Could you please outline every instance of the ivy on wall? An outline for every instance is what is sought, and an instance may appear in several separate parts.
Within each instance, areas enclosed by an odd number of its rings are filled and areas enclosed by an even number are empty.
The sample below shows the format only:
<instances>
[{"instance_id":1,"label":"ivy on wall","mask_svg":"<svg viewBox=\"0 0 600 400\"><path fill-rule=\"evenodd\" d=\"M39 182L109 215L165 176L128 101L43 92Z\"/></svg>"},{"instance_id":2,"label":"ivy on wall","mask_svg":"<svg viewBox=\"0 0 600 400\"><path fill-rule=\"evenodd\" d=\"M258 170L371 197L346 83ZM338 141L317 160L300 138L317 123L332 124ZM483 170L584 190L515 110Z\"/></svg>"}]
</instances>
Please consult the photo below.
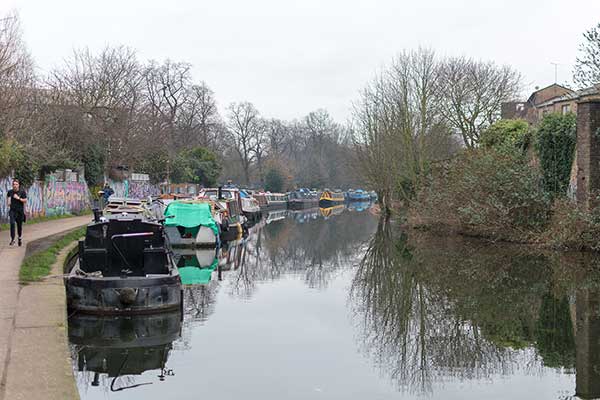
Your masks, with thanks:
<instances>
[{"instance_id":1,"label":"ivy on wall","mask_svg":"<svg viewBox=\"0 0 600 400\"><path fill-rule=\"evenodd\" d=\"M569 113L564 115L558 114L551 114L544 116L537 130L536 141L536 148L542 170L544 190L553 197L564 196L567 192L576 143L576 118L574 114Z\"/></svg>"}]
</instances>

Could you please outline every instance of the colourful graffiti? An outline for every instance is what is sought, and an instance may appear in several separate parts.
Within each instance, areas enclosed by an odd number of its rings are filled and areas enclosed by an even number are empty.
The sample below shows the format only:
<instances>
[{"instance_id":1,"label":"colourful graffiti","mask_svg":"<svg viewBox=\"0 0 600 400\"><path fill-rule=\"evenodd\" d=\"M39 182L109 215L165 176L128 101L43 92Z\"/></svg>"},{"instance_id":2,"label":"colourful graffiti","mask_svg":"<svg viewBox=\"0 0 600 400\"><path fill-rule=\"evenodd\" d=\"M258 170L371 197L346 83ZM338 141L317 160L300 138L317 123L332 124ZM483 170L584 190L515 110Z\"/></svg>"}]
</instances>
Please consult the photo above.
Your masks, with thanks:
<instances>
[{"instance_id":1,"label":"colourful graffiti","mask_svg":"<svg viewBox=\"0 0 600 400\"><path fill-rule=\"evenodd\" d=\"M153 185L148 182L141 182L131 181L129 184L129 191L128 196L134 198L145 198L149 196L156 196L160 194L160 189L155 185Z\"/></svg>"},{"instance_id":2,"label":"colourful graffiti","mask_svg":"<svg viewBox=\"0 0 600 400\"><path fill-rule=\"evenodd\" d=\"M8 220L8 215L7 194L8 190L10 190L12 182L12 178L6 177L8 178L0 178L0 221L4 222Z\"/></svg>"},{"instance_id":3,"label":"colourful graffiti","mask_svg":"<svg viewBox=\"0 0 600 400\"><path fill-rule=\"evenodd\" d=\"M44 216L45 214L43 202L43 185L40 181L35 181L32 185L27 191L27 195L28 199L26 206L26 210L27 214L30 218Z\"/></svg>"},{"instance_id":4,"label":"colourful graffiti","mask_svg":"<svg viewBox=\"0 0 600 400\"><path fill-rule=\"evenodd\" d=\"M78 213L86 209L90 208L90 198L88 189L85 182L68 182L58 181L53 176L44 182L38 181L34 182L27 190L27 201L26 210L28 218L44 216L49 216ZM12 177L0 178L0 222L8 222L8 208L6 198L8 190L10 190L12 183Z\"/></svg>"},{"instance_id":5,"label":"colourful graffiti","mask_svg":"<svg viewBox=\"0 0 600 400\"><path fill-rule=\"evenodd\" d=\"M136 198L140 199L145 198L149 196L156 196L160 194L159 188L155 185L153 185L147 181L131 181L127 180L121 181L115 181L111 180L109 184L115 192L113 196L119 197L123 197Z\"/></svg>"},{"instance_id":6,"label":"colourful graffiti","mask_svg":"<svg viewBox=\"0 0 600 400\"><path fill-rule=\"evenodd\" d=\"M45 182L44 193L43 197L45 213L48 216L60 215L80 212L90 207L90 198L88 188L86 182L64 182L51 178Z\"/></svg>"}]
</instances>

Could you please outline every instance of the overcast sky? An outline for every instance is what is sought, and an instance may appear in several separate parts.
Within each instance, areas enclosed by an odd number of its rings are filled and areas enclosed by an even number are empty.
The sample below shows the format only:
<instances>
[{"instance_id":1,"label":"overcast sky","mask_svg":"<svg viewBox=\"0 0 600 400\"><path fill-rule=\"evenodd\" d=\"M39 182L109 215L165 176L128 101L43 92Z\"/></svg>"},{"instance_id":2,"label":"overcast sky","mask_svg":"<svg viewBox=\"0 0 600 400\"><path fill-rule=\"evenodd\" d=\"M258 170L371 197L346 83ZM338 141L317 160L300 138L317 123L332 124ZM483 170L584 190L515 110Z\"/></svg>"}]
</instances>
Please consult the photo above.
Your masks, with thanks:
<instances>
[{"instance_id":1,"label":"overcast sky","mask_svg":"<svg viewBox=\"0 0 600 400\"><path fill-rule=\"evenodd\" d=\"M381 0L360 1L354 0L169 0L0 0L0 14L14 8L19 12L26 41L41 71L46 71L59 64L76 48L87 46L94 50L110 45L125 45L136 49L141 59L169 59L192 63L195 80L204 80L215 92L221 111L229 102L246 100L254 103L264 116L293 119L319 108L326 108L341 123L349 117L351 104L361 87L402 49L429 47L442 55L464 55L511 65L523 74L526 92L555 82L553 62L559 63L558 82L570 82L572 67L583 32L600 22L600 0Z\"/></svg>"}]
</instances>

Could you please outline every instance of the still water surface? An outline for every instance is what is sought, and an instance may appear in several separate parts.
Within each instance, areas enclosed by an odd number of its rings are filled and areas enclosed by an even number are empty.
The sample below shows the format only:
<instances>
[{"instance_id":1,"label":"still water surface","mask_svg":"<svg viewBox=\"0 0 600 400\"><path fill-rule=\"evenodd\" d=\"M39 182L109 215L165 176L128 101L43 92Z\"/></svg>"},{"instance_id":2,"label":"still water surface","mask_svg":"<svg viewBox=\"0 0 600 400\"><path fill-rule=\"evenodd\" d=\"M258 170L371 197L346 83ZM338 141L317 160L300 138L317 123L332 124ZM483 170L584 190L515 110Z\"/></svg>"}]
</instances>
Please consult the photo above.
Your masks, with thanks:
<instances>
[{"instance_id":1,"label":"still water surface","mask_svg":"<svg viewBox=\"0 0 600 400\"><path fill-rule=\"evenodd\" d=\"M226 247L216 261L212 252L177 255L191 285L186 286L183 321L178 313L132 318L98 318L75 315L69 319L69 335L78 386L82 399L392 399L557 399L600 397L600 285L598 261L590 256L533 252L529 249L404 233L361 207L323 215L319 210L272 213L251 229L249 237ZM196 266L206 267L195 275Z\"/></svg>"}]
</instances>

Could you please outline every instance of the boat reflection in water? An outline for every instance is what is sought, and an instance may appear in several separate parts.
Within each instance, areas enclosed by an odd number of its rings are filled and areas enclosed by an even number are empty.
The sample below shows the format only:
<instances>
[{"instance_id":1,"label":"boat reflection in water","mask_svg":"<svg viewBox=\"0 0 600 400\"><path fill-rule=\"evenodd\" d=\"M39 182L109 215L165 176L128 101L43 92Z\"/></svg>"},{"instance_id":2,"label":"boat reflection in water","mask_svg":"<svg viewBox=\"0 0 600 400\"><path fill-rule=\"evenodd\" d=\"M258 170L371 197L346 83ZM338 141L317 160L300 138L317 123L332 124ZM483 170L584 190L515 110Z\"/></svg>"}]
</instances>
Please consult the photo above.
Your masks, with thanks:
<instances>
[{"instance_id":1,"label":"boat reflection in water","mask_svg":"<svg viewBox=\"0 0 600 400\"><path fill-rule=\"evenodd\" d=\"M150 315L123 317L103 317L79 314L70 317L68 333L80 385L100 386L104 391L116 392L156 383L165 380L175 372L168 367L168 360L172 345L181 335L181 313L177 311ZM155 371L149 375L144 373L148 371ZM136 380L142 374L144 379Z\"/></svg>"},{"instance_id":2,"label":"boat reflection in water","mask_svg":"<svg viewBox=\"0 0 600 400\"><path fill-rule=\"evenodd\" d=\"M347 207L348 210L351 211L361 212L365 211L369 209L373 206L373 202L371 201L351 201L353 202L348 202Z\"/></svg>"}]
</instances>

